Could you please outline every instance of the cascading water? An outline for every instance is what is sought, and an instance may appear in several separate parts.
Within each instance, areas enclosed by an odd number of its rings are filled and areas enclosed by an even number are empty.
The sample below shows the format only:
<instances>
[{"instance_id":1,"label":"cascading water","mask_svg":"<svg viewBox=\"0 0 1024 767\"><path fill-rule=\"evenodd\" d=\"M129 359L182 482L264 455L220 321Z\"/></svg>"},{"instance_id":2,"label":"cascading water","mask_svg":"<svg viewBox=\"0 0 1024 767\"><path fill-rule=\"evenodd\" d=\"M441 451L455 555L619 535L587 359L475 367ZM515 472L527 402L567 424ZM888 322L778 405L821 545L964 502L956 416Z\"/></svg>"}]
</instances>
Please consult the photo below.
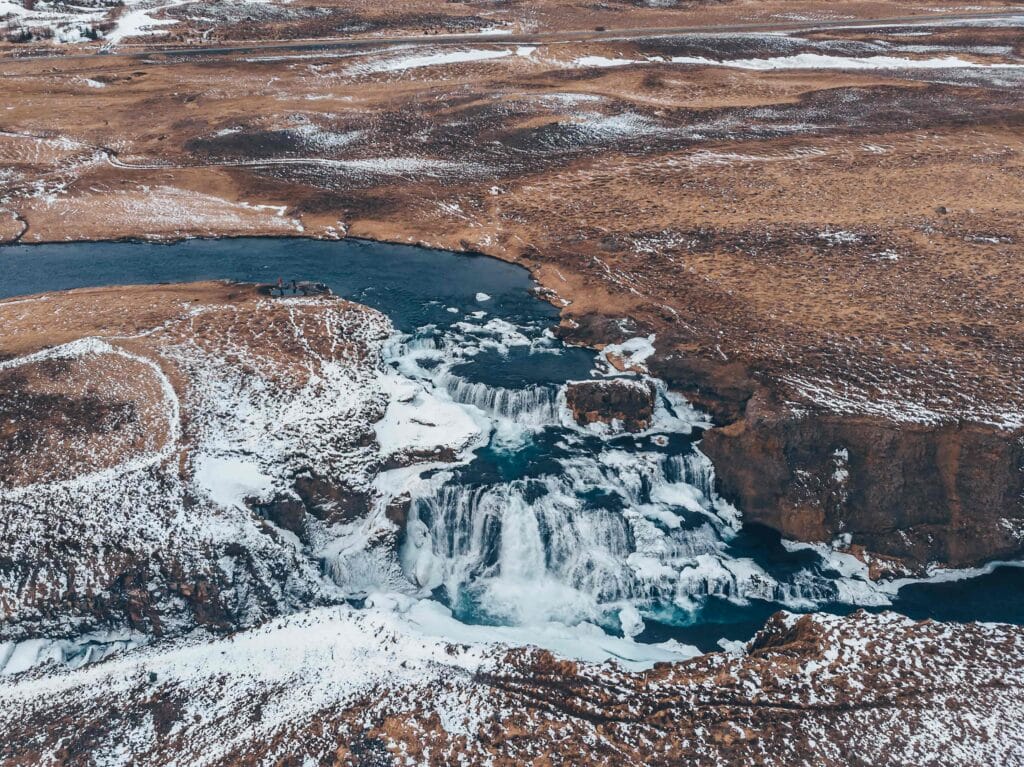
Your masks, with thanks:
<instances>
[{"instance_id":1,"label":"cascading water","mask_svg":"<svg viewBox=\"0 0 1024 767\"><path fill-rule=\"evenodd\" d=\"M823 558L805 555L803 564L768 568L735 544L741 526L738 512L715 494L713 466L694 444L693 428L703 425L703 418L657 382L658 410L652 430L640 435L577 426L566 409L561 385L531 383L515 389L471 379L481 352L498 348L502 357L558 353L557 347L531 345L531 327L493 322L474 324L467 320L443 329L431 324L391 344L392 366L486 419L491 428L488 444L466 463L440 473L413 493L401 559L406 576L420 594L437 596L465 621L518 625L554 621L568 623L591 622L626 633L637 633L644 627L638 616L678 625L694 622L709 598L744 606L752 600L799 607L828 603L849 595L870 604L881 599L866 586L831 570Z\"/></svg>"},{"instance_id":2,"label":"cascading water","mask_svg":"<svg viewBox=\"0 0 1024 767\"><path fill-rule=\"evenodd\" d=\"M480 382L473 383L449 373L444 373L438 376L437 384L445 389L455 402L473 406L496 418L507 419L517 423L538 426L557 423L559 417L558 388L549 386L531 386L520 390L488 386Z\"/></svg>"},{"instance_id":3,"label":"cascading water","mask_svg":"<svg viewBox=\"0 0 1024 767\"><path fill-rule=\"evenodd\" d=\"M266 283L281 275L326 282L336 293L383 311L404 335L396 337L385 352L396 373L458 408L485 431L466 462L434 469L414 482L400 566L390 552L367 546L358 533L322 549L324 568L345 596L399 591L444 601L466 622L528 625L550 620L598 622L646 644L676 638L709 650L723 637L746 638L778 607L848 610L853 605L890 605L913 616L953 620L1024 621L1023 569L1003 567L965 581L889 586L869 582L863 564L824 545L813 547L780 541L778 536L741 523L737 512L715 496L713 470L690 432L702 419L659 384L658 415L649 434L627 435L581 429L565 414L561 391L566 381L590 377L596 364L591 353L562 346L547 328L557 320L557 309L529 295L529 274L517 267L487 258L355 240L324 242L287 238L180 242L171 246L142 243L76 243L6 247L0 297L99 285L226 279ZM636 338L618 345L621 354L640 361L650 350L650 339ZM542 629L514 630L506 626L493 633L529 642ZM578 624L570 633L545 634L575 644L590 628Z\"/></svg>"}]
</instances>

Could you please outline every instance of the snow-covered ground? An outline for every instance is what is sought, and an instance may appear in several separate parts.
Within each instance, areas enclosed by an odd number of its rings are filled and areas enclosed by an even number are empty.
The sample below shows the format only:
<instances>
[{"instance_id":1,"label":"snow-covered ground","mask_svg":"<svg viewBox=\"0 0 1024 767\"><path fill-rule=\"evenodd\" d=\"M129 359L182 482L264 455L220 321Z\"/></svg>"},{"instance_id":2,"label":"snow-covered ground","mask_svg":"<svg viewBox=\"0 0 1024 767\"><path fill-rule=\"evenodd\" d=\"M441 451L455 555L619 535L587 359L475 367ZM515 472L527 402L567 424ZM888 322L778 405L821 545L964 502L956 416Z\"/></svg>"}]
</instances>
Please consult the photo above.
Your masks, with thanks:
<instances>
[{"instance_id":1,"label":"snow-covered ground","mask_svg":"<svg viewBox=\"0 0 1024 767\"><path fill-rule=\"evenodd\" d=\"M35 39L51 40L60 43L80 43L102 39L107 45L116 45L130 38L150 38L166 35L169 28L178 22L174 18L160 18L161 12L189 3L195 0L126 0L122 2L107 0L80 5L71 5L45 0L33 3L20 2L16 0L3 0L0 5L0 29L15 37L19 34Z\"/></svg>"},{"instance_id":2,"label":"snow-covered ground","mask_svg":"<svg viewBox=\"0 0 1024 767\"><path fill-rule=\"evenodd\" d=\"M17 39L21 36L28 40L46 36L59 43L77 43L102 36L101 28L114 15L117 4L113 2L71 7L52 2L23 3L16 0L1 0L0 5L0 31Z\"/></svg>"},{"instance_id":3,"label":"snow-covered ground","mask_svg":"<svg viewBox=\"0 0 1024 767\"><path fill-rule=\"evenodd\" d=\"M416 69L466 63L489 61L516 56L528 58L536 48L525 46L521 46L516 48L481 49L469 48L458 50L438 50L404 54L398 49L399 55L390 54L384 57L374 58L367 62L350 67L349 72L356 75L395 72L403 72Z\"/></svg>"},{"instance_id":4,"label":"snow-covered ground","mask_svg":"<svg viewBox=\"0 0 1024 767\"><path fill-rule=\"evenodd\" d=\"M879 55L862 57L829 55L816 53L801 53L788 56L761 58L714 59L700 56L685 56L638 58L611 58L603 56L586 56L575 59L573 65L580 68L604 68L644 64L662 64L667 63L679 65L724 67L740 69L765 71L778 70L912 70L917 69L946 70L950 69L1017 70L1024 68L1024 64L1012 63L983 63L956 56L918 58Z\"/></svg>"},{"instance_id":5,"label":"snow-covered ground","mask_svg":"<svg viewBox=\"0 0 1024 767\"><path fill-rule=\"evenodd\" d=\"M1005 626L918 624L895 615L851 617L779 615L770 622L760 646L731 643L727 652L635 674L626 660L598 665L561 662L533 652L477 643L473 629L456 627L456 643L436 639L433 632L453 629L438 608L385 599L363 611L340 605L310 610L222 638L202 634L150 646L80 669L43 669L0 680L0 721L15 758L28 754L46 764L61 763L68 753L84 753L102 765L266 763L368 763L444 764L575 763L646 765L755 763L770 765L843 763L850 752L868 755L875 764L922 764L940 752L946 765L1015 764L1024 744L1018 712L1024 644L1020 632ZM587 656L586 642L570 646L566 655ZM758 737L731 737L753 731Z\"/></svg>"},{"instance_id":6,"label":"snow-covered ground","mask_svg":"<svg viewBox=\"0 0 1024 767\"><path fill-rule=\"evenodd\" d=\"M136 625L167 634L189 629L201 617L189 606L197 582L209 584L204 610L213 610L219 620L243 626L280 612L341 597L344 593L320 572L315 552L321 545L344 533L371 539L394 528L381 514L358 519L351 526L310 518L306 540L263 522L249 508L256 503L298 499L292 487L297 474L334 482L373 501L372 486L380 459L375 442L359 443L385 411L387 396L381 384L380 349L391 328L384 316L335 301L288 299L247 306L201 306L187 310L184 319L148 330L134 339L85 339L3 363L6 371L28 370L45 360L130 357L147 364L162 399L165 439L156 451L127 450L114 465L95 471L86 463L77 475L60 481L18 481L0 490L5 520L5 547L21 565L4 574L7 616L5 638L73 636L91 631L118 629L120 578L136 578L150 591ZM65 574L61 569L67 547L73 547L78 566ZM97 603L77 597L82 593L96 595Z\"/></svg>"}]
</instances>

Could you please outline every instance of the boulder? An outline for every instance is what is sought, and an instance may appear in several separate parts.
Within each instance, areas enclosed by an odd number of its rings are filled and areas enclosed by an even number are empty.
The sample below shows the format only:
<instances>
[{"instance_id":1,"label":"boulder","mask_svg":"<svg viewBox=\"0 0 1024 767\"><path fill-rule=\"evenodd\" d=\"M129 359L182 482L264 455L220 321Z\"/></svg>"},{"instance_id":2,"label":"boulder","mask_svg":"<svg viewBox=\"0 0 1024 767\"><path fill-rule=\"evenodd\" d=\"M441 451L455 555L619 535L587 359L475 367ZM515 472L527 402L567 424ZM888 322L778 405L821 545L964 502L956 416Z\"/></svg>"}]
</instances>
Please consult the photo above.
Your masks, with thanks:
<instances>
[{"instance_id":1,"label":"boulder","mask_svg":"<svg viewBox=\"0 0 1024 767\"><path fill-rule=\"evenodd\" d=\"M653 420L656 401L656 389L650 381L631 378L614 378L573 382L568 385L566 391L566 401L576 422L581 425L618 422L627 432L639 432L650 428Z\"/></svg>"}]
</instances>

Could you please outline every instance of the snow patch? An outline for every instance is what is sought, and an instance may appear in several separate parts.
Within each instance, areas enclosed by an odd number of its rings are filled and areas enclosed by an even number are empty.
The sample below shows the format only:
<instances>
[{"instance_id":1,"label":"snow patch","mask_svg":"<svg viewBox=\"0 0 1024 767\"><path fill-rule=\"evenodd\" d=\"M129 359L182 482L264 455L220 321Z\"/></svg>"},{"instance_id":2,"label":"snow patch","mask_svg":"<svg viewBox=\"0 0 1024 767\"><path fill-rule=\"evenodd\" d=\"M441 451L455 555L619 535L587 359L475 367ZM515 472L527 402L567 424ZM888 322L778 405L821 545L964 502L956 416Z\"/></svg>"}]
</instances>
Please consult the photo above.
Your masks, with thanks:
<instances>
[{"instance_id":1,"label":"snow patch","mask_svg":"<svg viewBox=\"0 0 1024 767\"><path fill-rule=\"evenodd\" d=\"M196 483L214 503L229 507L245 508L244 499L249 498L263 498L274 489L274 479L263 473L258 464L238 457L217 457L204 455L197 461L194 478Z\"/></svg>"},{"instance_id":2,"label":"snow patch","mask_svg":"<svg viewBox=\"0 0 1024 767\"><path fill-rule=\"evenodd\" d=\"M645 337L633 337L621 343L606 345L601 352L605 361L612 367L646 372L646 362L655 352L654 342L655 334Z\"/></svg>"},{"instance_id":3,"label":"snow patch","mask_svg":"<svg viewBox=\"0 0 1024 767\"><path fill-rule=\"evenodd\" d=\"M359 75L392 72L401 72L428 67L443 66L465 63L496 60L512 56L529 57L534 49L523 47L516 49L471 49L438 51L426 54L395 57L361 63L348 68L349 73Z\"/></svg>"}]
</instances>

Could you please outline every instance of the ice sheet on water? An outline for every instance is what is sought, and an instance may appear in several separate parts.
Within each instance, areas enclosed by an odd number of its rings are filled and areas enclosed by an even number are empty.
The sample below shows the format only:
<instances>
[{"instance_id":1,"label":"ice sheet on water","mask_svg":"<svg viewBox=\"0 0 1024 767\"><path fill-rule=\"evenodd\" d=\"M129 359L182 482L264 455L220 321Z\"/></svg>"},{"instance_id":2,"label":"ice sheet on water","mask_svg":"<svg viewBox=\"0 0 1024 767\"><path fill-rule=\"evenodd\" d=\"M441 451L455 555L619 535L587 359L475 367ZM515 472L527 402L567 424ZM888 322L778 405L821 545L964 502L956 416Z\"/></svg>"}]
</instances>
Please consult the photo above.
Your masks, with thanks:
<instances>
[{"instance_id":1,"label":"ice sheet on water","mask_svg":"<svg viewBox=\"0 0 1024 767\"><path fill-rule=\"evenodd\" d=\"M472 646L497 643L513 646L533 646L547 649L564 657L589 662L599 662L612 659L625 668L636 670L648 668L655 663L684 660L701 654L696 648L674 642L643 644L609 634L596 625L584 622L573 626L555 621L540 622L529 626L496 626L467 624L455 618L449 609L435 601L417 600L383 593L370 599L370 603L376 610L396 610L410 629L423 635ZM640 620L639 614L627 606L623 608L627 621ZM629 627L635 630L638 624L629 622Z\"/></svg>"},{"instance_id":2,"label":"ice sheet on water","mask_svg":"<svg viewBox=\"0 0 1024 767\"><path fill-rule=\"evenodd\" d=\"M149 638L142 634L126 630L90 632L72 639L33 638L20 641L0 642L0 675L11 675L20 673L41 664L50 663L62 664L74 668L101 660L123 650L136 648L148 643Z\"/></svg>"},{"instance_id":3,"label":"ice sheet on water","mask_svg":"<svg viewBox=\"0 0 1024 767\"><path fill-rule=\"evenodd\" d=\"M421 383L398 376L382 376L381 384L388 397L388 405L383 418L374 424L374 432L383 455L430 450L446 447L459 451L479 442L489 430L488 423L449 399L444 390L424 387Z\"/></svg>"}]
</instances>

